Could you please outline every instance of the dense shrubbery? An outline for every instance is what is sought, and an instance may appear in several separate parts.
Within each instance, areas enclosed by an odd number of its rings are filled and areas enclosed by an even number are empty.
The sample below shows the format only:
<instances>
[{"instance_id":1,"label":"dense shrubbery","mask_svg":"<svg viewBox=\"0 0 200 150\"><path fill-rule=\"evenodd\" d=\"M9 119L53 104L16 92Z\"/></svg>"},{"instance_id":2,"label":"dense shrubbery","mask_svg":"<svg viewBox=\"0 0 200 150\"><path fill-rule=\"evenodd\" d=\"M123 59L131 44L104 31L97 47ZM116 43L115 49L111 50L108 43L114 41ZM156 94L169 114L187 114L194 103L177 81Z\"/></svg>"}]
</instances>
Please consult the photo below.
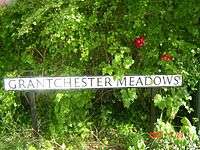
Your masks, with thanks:
<instances>
[{"instance_id":1,"label":"dense shrubbery","mask_svg":"<svg viewBox=\"0 0 200 150\"><path fill-rule=\"evenodd\" d=\"M16 149L16 147L33 150L38 149L49 149L53 148L62 149L96 149L100 148L121 149L189 149L198 147L198 139L195 128L186 116L191 110L190 103L192 99L191 95L196 92L200 78L200 38L199 34L200 20L200 13L198 0L184 0L180 1L164 0L151 1L147 0L110 0L89 1L59 0L34 0L30 1L24 0L18 0L14 5L0 8L0 75L4 77L37 76L104 75L112 75L118 78L126 75L173 74L182 74L184 79L184 85L178 88L126 89L87 90L71 91L38 92L36 96L37 113L39 129L37 138L30 134L31 123L30 114L30 107L25 97L26 93L22 92L5 92L1 85L0 96L0 117L1 139L0 148Z\"/></svg>"}]
</instances>

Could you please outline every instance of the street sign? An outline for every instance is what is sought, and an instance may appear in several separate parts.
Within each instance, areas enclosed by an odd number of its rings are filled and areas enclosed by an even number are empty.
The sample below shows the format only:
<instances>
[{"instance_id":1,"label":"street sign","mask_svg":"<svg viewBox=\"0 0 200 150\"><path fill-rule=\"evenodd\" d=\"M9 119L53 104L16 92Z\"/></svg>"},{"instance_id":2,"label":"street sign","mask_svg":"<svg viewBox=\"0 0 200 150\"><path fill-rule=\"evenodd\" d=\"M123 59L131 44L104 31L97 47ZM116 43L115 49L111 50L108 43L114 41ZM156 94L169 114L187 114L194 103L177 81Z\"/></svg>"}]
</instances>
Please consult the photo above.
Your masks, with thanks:
<instances>
[{"instance_id":1,"label":"street sign","mask_svg":"<svg viewBox=\"0 0 200 150\"><path fill-rule=\"evenodd\" d=\"M180 75L147 75L143 76L138 75L140 76L125 76L120 80L116 80L111 76L84 76L62 77L47 77L15 78L5 78L4 81L4 86L5 90L18 90L22 91L26 90L30 91L35 90L57 90L78 89L87 89L108 88L132 88L130 87L136 88L157 87L172 87L181 86L182 84L182 76Z\"/></svg>"}]
</instances>

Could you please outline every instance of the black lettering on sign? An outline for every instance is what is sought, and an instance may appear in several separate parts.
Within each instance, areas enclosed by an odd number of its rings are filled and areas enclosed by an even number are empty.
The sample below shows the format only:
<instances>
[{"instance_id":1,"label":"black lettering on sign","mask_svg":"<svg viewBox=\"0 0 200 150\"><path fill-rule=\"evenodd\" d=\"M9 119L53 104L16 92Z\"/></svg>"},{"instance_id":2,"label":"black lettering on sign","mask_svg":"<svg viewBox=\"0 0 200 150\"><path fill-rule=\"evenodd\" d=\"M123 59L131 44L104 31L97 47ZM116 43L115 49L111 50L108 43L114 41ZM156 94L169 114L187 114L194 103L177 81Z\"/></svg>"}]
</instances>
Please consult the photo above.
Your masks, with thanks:
<instances>
[{"instance_id":1,"label":"black lettering on sign","mask_svg":"<svg viewBox=\"0 0 200 150\"><path fill-rule=\"evenodd\" d=\"M157 85L161 84L161 78L158 76L157 75L154 79L154 84Z\"/></svg>"},{"instance_id":2,"label":"black lettering on sign","mask_svg":"<svg viewBox=\"0 0 200 150\"><path fill-rule=\"evenodd\" d=\"M48 90L53 89L59 90L58 89L84 88L82 89L89 88L113 88L134 87L156 87L177 86L181 86L182 84L182 76L180 75L143 75L139 76L125 76L120 79L122 80L116 80L111 76L85 76L81 77L77 76L69 77L46 77L20 78L4 79L4 86L5 90L35 90L44 89Z\"/></svg>"},{"instance_id":3,"label":"black lettering on sign","mask_svg":"<svg viewBox=\"0 0 200 150\"><path fill-rule=\"evenodd\" d=\"M98 77L97 80L97 85L98 87L102 87L103 86L102 83L102 77Z\"/></svg>"},{"instance_id":4,"label":"black lettering on sign","mask_svg":"<svg viewBox=\"0 0 200 150\"><path fill-rule=\"evenodd\" d=\"M122 78L124 79L118 80L117 81L117 85L118 87L120 83L120 86L126 86L126 77Z\"/></svg>"},{"instance_id":5,"label":"black lettering on sign","mask_svg":"<svg viewBox=\"0 0 200 150\"><path fill-rule=\"evenodd\" d=\"M78 80L80 79L78 78L73 79L75 80L75 87L80 87L80 83L79 85L80 82Z\"/></svg>"},{"instance_id":6,"label":"black lettering on sign","mask_svg":"<svg viewBox=\"0 0 200 150\"><path fill-rule=\"evenodd\" d=\"M85 82L86 78L82 78L82 83L84 84L83 87L86 87L87 85L86 80Z\"/></svg>"},{"instance_id":7,"label":"black lettering on sign","mask_svg":"<svg viewBox=\"0 0 200 150\"><path fill-rule=\"evenodd\" d=\"M134 77L130 77L129 80L130 78L129 83L129 85L132 86L134 86Z\"/></svg>"},{"instance_id":8,"label":"black lettering on sign","mask_svg":"<svg viewBox=\"0 0 200 150\"><path fill-rule=\"evenodd\" d=\"M28 81L27 89L28 88L35 88L35 87L31 79Z\"/></svg>"},{"instance_id":9,"label":"black lettering on sign","mask_svg":"<svg viewBox=\"0 0 200 150\"><path fill-rule=\"evenodd\" d=\"M18 83L19 81L19 88L26 88L24 84L24 80L23 79L19 79Z\"/></svg>"},{"instance_id":10,"label":"black lettering on sign","mask_svg":"<svg viewBox=\"0 0 200 150\"><path fill-rule=\"evenodd\" d=\"M44 87L44 81L43 83L38 79L36 79L37 87L37 88L40 87Z\"/></svg>"},{"instance_id":11,"label":"black lettering on sign","mask_svg":"<svg viewBox=\"0 0 200 150\"><path fill-rule=\"evenodd\" d=\"M145 79L145 85L148 86L153 84L153 81L151 77L146 76ZM148 79L149 79L149 80L148 81Z\"/></svg>"},{"instance_id":12,"label":"black lettering on sign","mask_svg":"<svg viewBox=\"0 0 200 150\"><path fill-rule=\"evenodd\" d=\"M139 84L142 86L143 85L141 77L139 77L137 81L136 86Z\"/></svg>"},{"instance_id":13,"label":"black lettering on sign","mask_svg":"<svg viewBox=\"0 0 200 150\"><path fill-rule=\"evenodd\" d=\"M71 78L64 78L64 87L71 87Z\"/></svg>"},{"instance_id":14,"label":"black lettering on sign","mask_svg":"<svg viewBox=\"0 0 200 150\"><path fill-rule=\"evenodd\" d=\"M16 89L16 83L14 82L15 83L11 85L11 82L16 80L10 80L8 83L9 87L12 89Z\"/></svg>"},{"instance_id":15,"label":"black lettering on sign","mask_svg":"<svg viewBox=\"0 0 200 150\"><path fill-rule=\"evenodd\" d=\"M92 88L93 84L93 80L96 78L92 77L89 77L88 80L90 80L90 85Z\"/></svg>"},{"instance_id":16,"label":"black lettering on sign","mask_svg":"<svg viewBox=\"0 0 200 150\"><path fill-rule=\"evenodd\" d=\"M110 87L111 86L113 85L110 83L111 81L110 77L105 77L105 85L106 87L108 83Z\"/></svg>"},{"instance_id":17,"label":"black lettering on sign","mask_svg":"<svg viewBox=\"0 0 200 150\"><path fill-rule=\"evenodd\" d=\"M48 87L51 88L51 81L54 79L47 79L48 81Z\"/></svg>"},{"instance_id":18,"label":"black lettering on sign","mask_svg":"<svg viewBox=\"0 0 200 150\"><path fill-rule=\"evenodd\" d=\"M168 77L170 76L163 76L164 85L165 84L169 84L170 85L172 81L172 76Z\"/></svg>"},{"instance_id":19,"label":"black lettering on sign","mask_svg":"<svg viewBox=\"0 0 200 150\"><path fill-rule=\"evenodd\" d=\"M174 85L178 85L181 80L181 77L179 76L175 76L174 79L175 82Z\"/></svg>"},{"instance_id":20,"label":"black lettering on sign","mask_svg":"<svg viewBox=\"0 0 200 150\"><path fill-rule=\"evenodd\" d=\"M62 79L55 79L54 82L54 86L57 87L61 87L63 86L59 86L57 83L57 81L58 81Z\"/></svg>"}]
</instances>

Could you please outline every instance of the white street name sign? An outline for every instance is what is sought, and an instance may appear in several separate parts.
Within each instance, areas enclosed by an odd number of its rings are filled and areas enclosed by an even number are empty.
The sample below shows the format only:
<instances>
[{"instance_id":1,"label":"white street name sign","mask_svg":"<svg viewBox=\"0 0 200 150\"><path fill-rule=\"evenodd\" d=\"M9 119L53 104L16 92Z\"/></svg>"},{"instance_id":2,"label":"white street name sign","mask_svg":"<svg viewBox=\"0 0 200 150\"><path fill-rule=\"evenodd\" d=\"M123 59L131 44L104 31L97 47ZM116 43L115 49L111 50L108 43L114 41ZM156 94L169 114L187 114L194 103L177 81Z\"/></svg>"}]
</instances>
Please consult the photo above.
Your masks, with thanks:
<instances>
[{"instance_id":1,"label":"white street name sign","mask_svg":"<svg viewBox=\"0 0 200 150\"><path fill-rule=\"evenodd\" d=\"M172 87L181 86L182 84L182 76L180 75L150 75L142 76L138 75L140 76L125 76L120 80L116 80L111 76L84 76L62 77L46 77L14 78L5 78L4 81L4 86L5 90L18 90L22 91L27 90L31 91L32 90L58 90L77 89L81 89L112 88L132 88L130 87L136 88L157 87Z\"/></svg>"}]
</instances>

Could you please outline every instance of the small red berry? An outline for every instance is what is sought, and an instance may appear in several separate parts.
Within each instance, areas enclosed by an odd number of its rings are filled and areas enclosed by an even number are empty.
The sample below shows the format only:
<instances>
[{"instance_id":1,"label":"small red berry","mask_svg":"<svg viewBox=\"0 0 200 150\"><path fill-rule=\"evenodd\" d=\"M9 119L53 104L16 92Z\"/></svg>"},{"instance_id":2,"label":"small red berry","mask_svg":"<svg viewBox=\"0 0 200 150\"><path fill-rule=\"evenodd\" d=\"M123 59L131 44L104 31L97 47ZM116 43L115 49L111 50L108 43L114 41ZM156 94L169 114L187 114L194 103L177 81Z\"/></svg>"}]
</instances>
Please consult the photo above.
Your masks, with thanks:
<instances>
[{"instance_id":1,"label":"small red berry","mask_svg":"<svg viewBox=\"0 0 200 150\"><path fill-rule=\"evenodd\" d=\"M144 36L139 37L134 39L134 44L136 48L141 48L144 44L145 41Z\"/></svg>"},{"instance_id":2,"label":"small red berry","mask_svg":"<svg viewBox=\"0 0 200 150\"><path fill-rule=\"evenodd\" d=\"M169 54L162 54L160 58L161 61L165 61L168 62L173 60L173 56Z\"/></svg>"}]
</instances>

